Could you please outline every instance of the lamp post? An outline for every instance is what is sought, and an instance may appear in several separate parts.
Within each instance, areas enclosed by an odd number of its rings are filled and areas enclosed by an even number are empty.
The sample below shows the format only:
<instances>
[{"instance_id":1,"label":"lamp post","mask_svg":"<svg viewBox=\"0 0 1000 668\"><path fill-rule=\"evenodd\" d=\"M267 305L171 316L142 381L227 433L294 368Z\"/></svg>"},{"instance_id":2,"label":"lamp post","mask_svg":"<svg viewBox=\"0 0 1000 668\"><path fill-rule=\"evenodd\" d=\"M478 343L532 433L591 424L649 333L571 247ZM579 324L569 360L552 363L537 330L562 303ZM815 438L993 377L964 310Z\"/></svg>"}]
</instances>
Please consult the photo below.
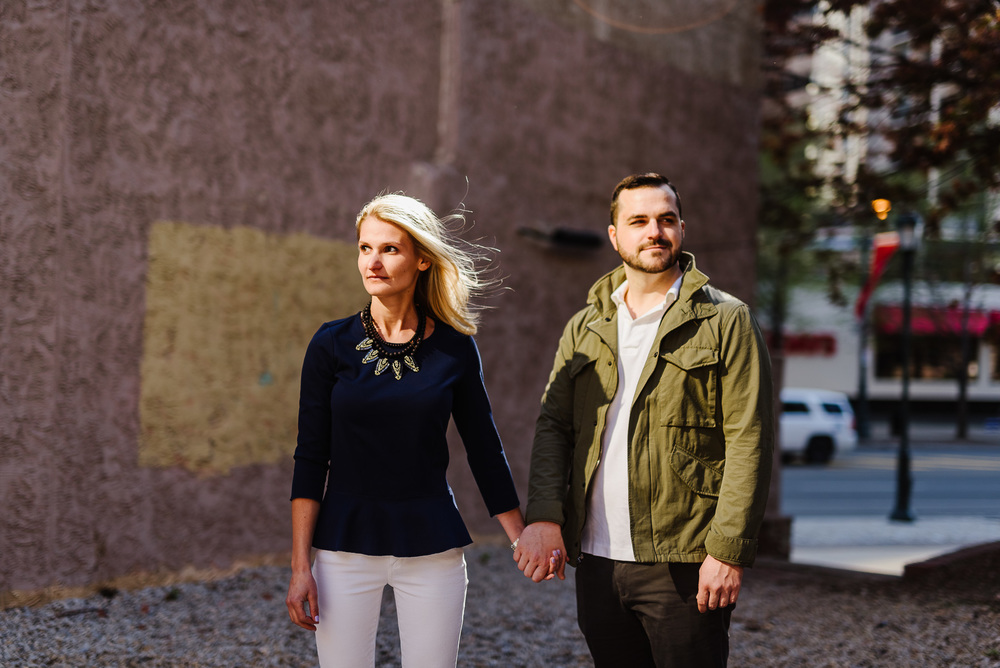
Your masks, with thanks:
<instances>
[{"instance_id":1,"label":"lamp post","mask_svg":"<svg viewBox=\"0 0 1000 668\"><path fill-rule=\"evenodd\" d=\"M897 521L912 522L915 518L910 510L910 500L912 484L910 451L909 446L909 385L911 350L911 296L913 267L917 241L916 236L917 218L911 214L904 214L898 219L899 247L903 261L903 285L904 289L902 323L902 382L899 421L900 438L897 462L897 484L895 506L890 515L890 520Z\"/></svg>"},{"instance_id":2,"label":"lamp post","mask_svg":"<svg viewBox=\"0 0 1000 668\"><path fill-rule=\"evenodd\" d=\"M863 440L867 440L870 436L870 414L867 385L869 352L869 328L870 322L868 306L866 302L860 314L859 335L858 380L856 422L858 437ZM860 241L861 256L863 265L864 283L869 280L870 267L868 263L868 256L871 245L871 239L868 233L864 233ZM871 207L879 221L885 221L891 209L891 201L880 198L872 200Z\"/></svg>"},{"instance_id":3,"label":"lamp post","mask_svg":"<svg viewBox=\"0 0 1000 668\"><path fill-rule=\"evenodd\" d=\"M856 420L858 438L864 441L870 437L870 416L867 385L869 349L869 309L866 302L861 312L859 328L858 382ZM863 266L863 285L868 282L870 269L868 257L872 241L866 232L859 241L859 246L861 250L861 262Z\"/></svg>"}]
</instances>

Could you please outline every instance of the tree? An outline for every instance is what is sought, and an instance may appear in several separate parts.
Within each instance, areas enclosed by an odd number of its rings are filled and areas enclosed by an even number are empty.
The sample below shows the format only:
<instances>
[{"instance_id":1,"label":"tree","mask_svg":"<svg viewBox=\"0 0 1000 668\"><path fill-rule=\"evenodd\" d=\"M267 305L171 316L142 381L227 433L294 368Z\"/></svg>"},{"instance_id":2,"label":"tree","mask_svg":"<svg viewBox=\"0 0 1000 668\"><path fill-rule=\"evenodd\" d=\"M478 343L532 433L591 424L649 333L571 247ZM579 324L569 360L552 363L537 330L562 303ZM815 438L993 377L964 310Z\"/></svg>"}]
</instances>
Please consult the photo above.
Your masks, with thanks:
<instances>
[{"instance_id":1,"label":"tree","mask_svg":"<svg viewBox=\"0 0 1000 668\"><path fill-rule=\"evenodd\" d=\"M848 12L859 6L872 6L865 32L872 41L871 69L867 77L855 82L846 81L841 120L847 131L862 135L879 134L889 142L890 173L929 174L930 199L925 188L891 186L902 200L924 209L931 236L937 233L941 219L988 190L1000 188L1000 0L883 0L875 3L859 0L830 0L824 4L823 13ZM874 112L880 120L875 128L858 120L860 109L869 112L863 116L869 120ZM874 182L888 174L868 174Z\"/></svg>"},{"instance_id":2,"label":"tree","mask_svg":"<svg viewBox=\"0 0 1000 668\"><path fill-rule=\"evenodd\" d=\"M891 141L890 159L897 169L928 174L927 197L924 201L929 234L937 237L942 220L950 214L959 214L987 192L1000 188L1000 3L995 0L887 0L874 6L867 30L869 36L876 39L895 34L906 38L887 53L875 54L870 78L854 91L853 107L886 109L888 121L879 131ZM970 347L967 314L974 286L983 279L971 270L972 264L967 256L960 265L965 268L961 353L956 370L959 389L957 436L964 439L968 432L967 385ZM1000 232L1000 222L983 220L982 233ZM963 220L963 255L971 253L967 222ZM977 233L980 244L987 238Z\"/></svg>"},{"instance_id":3,"label":"tree","mask_svg":"<svg viewBox=\"0 0 1000 668\"><path fill-rule=\"evenodd\" d=\"M924 212L928 237L938 237L942 220L969 210L970 205L1000 188L1000 0L768 0L765 4L765 107L761 152L760 236L762 287L769 292L773 331L784 323L784 281L798 249L820 220L817 193L823 191L826 211L861 228L874 224L868 205L876 196L893 200L896 209L910 208ZM862 76L846 79L838 93L841 100L835 123L819 130L805 123L800 89L809 82L808 72L794 69L799 57L816 53L823 44L846 44L853 38L832 28L835 14L848 14L860 7L871 10L864 29L869 42L863 46L870 50L870 69ZM821 146L836 141L838 137L880 138L887 149L881 160L867 160L849 179L844 173L818 177L802 148L810 143ZM1000 234L1000 221L983 218L977 243L984 243ZM846 275L841 263L828 264L830 277ZM968 360L964 358L958 381L963 391ZM968 273L963 279L969 293L978 278ZM831 279L831 297L838 297L836 281ZM959 435L965 432L964 421L960 420Z\"/></svg>"},{"instance_id":4,"label":"tree","mask_svg":"<svg viewBox=\"0 0 1000 668\"><path fill-rule=\"evenodd\" d=\"M783 350L783 330L786 317L789 279L793 276L801 277L807 264L801 251L815 235L819 217L824 179L816 174L814 159L807 157L807 147L828 140L821 132L809 126L802 92L809 82L808 57L817 45L835 34L813 24L808 19L816 4L816 0L770 0L764 4L765 37L764 50L764 93L759 165L758 260L758 303L767 311L771 334L769 344L775 353Z\"/></svg>"}]
</instances>

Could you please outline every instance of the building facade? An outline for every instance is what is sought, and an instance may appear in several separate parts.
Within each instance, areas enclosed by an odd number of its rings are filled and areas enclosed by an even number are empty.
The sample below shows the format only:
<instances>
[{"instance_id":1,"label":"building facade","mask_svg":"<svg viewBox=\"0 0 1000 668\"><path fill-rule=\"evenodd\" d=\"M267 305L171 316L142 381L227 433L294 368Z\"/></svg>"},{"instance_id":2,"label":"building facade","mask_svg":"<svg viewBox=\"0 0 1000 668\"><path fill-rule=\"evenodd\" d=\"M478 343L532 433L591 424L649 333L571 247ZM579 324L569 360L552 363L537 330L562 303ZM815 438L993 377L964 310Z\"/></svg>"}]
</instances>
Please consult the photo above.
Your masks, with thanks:
<instances>
[{"instance_id":1,"label":"building facade","mask_svg":"<svg viewBox=\"0 0 1000 668\"><path fill-rule=\"evenodd\" d=\"M867 398L890 410L901 398L902 356L902 285L890 280L877 289L870 310L869 338L866 347L862 344L860 323L855 316L853 305L841 307L832 304L820 290L803 288L793 291L785 334L785 385L843 391L857 401L861 374L865 373ZM979 285L966 316L961 305L962 285L934 286L920 281L915 287L911 315L911 369L909 391L911 399L933 409L952 410L959 396L958 369L962 362L962 331L968 334L967 397L982 415L1000 417L1000 285Z\"/></svg>"},{"instance_id":2,"label":"building facade","mask_svg":"<svg viewBox=\"0 0 1000 668\"><path fill-rule=\"evenodd\" d=\"M588 285L618 260L605 241L595 249L557 243L556 229L603 240L611 189L627 173L654 170L670 175L684 196L689 248L716 283L749 301L753 292L760 25L753 3L683 0L649 4L641 17L631 2L447 0L332 3L109 0L105 2L7 3L0 13L0 361L0 603L15 604L43 588L93 585L126 575L228 566L241 557L284 552L289 546L289 496L300 364L308 340L321 323L357 311L366 301L355 268L354 214L380 191L406 191L443 213L464 206L475 225L465 234L498 248L505 289L490 300L479 337L488 388L516 481L524 492L534 418L562 324L584 301ZM456 443L451 480L460 508L474 532L494 531Z\"/></svg>"}]
</instances>

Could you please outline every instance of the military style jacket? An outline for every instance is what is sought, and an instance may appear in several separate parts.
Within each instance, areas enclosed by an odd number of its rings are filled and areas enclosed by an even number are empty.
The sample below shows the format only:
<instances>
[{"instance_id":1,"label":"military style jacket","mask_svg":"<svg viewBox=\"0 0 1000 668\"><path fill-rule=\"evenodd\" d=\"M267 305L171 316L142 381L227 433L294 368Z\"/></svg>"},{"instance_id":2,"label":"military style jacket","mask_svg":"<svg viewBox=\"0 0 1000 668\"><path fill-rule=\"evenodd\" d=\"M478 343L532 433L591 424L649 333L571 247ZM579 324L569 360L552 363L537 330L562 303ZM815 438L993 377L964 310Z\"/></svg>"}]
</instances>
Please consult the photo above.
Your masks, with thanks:
<instances>
[{"instance_id":1,"label":"military style jacket","mask_svg":"<svg viewBox=\"0 0 1000 668\"><path fill-rule=\"evenodd\" d=\"M684 252L681 261L685 271L679 296L663 317L632 402L628 435L630 528L635 558L637 562L701 562L707 554L727 563L751 566L757 553L757 537L767 499L774 445L773 397L769 358L759 329L746 303L708 285L708 277L696 269L693 255ZM609 296L626 278L621 266L598 280L590 290L587 306L569 321L562 335L549 381L543 396L532 449L527 522L552 521L561 525L570 564L579 559L589 491L600 459L607 412L617 390L617 308Z\"/></svg>"}]
</instances>

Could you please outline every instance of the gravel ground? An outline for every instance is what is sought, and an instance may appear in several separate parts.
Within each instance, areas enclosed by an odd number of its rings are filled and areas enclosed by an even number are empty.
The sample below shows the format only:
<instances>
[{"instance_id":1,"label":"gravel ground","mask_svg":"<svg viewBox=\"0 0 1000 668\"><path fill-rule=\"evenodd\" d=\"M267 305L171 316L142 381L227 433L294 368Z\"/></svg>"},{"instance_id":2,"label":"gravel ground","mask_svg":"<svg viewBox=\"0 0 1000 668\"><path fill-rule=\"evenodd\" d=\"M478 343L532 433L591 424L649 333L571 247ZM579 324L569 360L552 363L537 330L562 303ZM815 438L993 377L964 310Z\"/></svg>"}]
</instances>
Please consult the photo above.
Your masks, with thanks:
<instances>
[{"instance_id":1,"label":"gravel ground","mask_svg":"<svg viewBox=\"0 0 1000 668\"><path fill-rule=\"evenodd\" d=\"M919 582L768 562L748 570L743 596L734 614L730 666L795 667L1000 667L1000 568L955 569ZM289 622L283 601L290 571L279 566L260 566L223 579L60 600L45 605L0 611L0 665L7 667L36 666L315 666L312 636ZM519 574L505 547L478 545L467 550L470 584L459 666L592 666L583 640L576 626L572 578L535 585ZM378 641L378 666L399 665L392 598L386 595Z\"/></svg>"}]
</instances>

